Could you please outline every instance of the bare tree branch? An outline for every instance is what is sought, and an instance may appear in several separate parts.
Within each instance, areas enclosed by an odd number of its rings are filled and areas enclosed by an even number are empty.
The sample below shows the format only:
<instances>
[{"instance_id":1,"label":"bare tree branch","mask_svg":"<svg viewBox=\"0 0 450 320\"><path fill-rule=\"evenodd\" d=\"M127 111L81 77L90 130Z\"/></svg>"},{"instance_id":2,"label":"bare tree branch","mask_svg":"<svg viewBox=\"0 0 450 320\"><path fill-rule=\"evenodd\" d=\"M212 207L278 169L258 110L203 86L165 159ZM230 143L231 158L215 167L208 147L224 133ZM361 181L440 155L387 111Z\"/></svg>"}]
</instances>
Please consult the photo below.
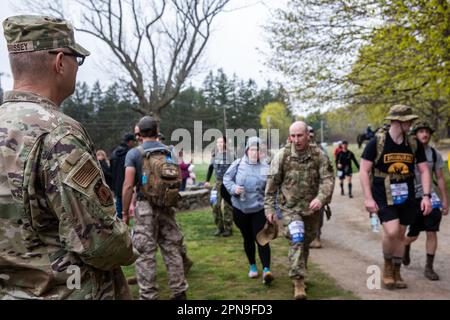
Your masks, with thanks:
<instances>
[{"instance_id":1,"label":"bare tree branch","mask_svg":"<svg viewBox=\"0 0 450 320\"><path fill-rule=\"evenodd\" d=\"M129 88L137 99L139 106L132 109L140 114L151 113L159 119L161 109L169 105L178 94L186 81L191 75L205 49L211 34L211 26L216 16L221 13L231 0L94 0L76 0L77 7L81 9L79 16L66 17L76 21L79 28L77 30L91 35L100 40L107 45L127 76L126 80L123 85ZM65 16L61 0L42 0L38 3L28 0L41 12L51 13L61 17Z\"/></svg>"}]
</instances>

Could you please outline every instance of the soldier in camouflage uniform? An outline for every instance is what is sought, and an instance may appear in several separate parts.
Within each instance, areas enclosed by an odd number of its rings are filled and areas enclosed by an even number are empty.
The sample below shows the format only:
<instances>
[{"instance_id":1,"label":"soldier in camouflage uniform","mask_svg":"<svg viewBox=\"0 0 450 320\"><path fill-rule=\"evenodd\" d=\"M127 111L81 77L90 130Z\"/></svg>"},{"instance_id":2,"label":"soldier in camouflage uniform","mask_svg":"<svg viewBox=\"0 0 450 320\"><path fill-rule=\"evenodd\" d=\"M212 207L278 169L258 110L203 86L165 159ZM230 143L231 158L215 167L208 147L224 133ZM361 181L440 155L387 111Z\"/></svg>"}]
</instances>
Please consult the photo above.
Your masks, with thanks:
<instances>
[{"instance_id":1,"label":"soldier in camouflage uniform","mask_svg":"<svg viewBox=\"0 0 450 320\"><path fill-rule=\"evenodd\" d=\"M61 102L73 93L77 70L89 52L75 42L72 26L64 20L40 16L15 16L5 20L3 24L14 80L14 91L5 92L4 103L0 108L0 299L132 299L120 266L133 264L135 257L127 226L115 218L115 209L111 191L107 186L99 164L95 156L94 147L84 128L77 122L59 111Z\"/></svg>"},{"instance_id":2,"label":"soldier in camouflage uniform","mask_svg":"<svg viewBox=\"0 0 450 320\"><path fill-rule=\"evenodd\" d=\"M306 299L306 289L304 281L310 244L316 237L318 230L320 218L320 209L325 205L330 202L334 188L334 175L331 163L318 146L309 142L309 138L307 126L304 122L295 122L290 128L289 143L276 154L271 164L265 192L265 213L268 221L273 224L275 216L275 202L277 190L281 191L279 204L282 214L282 221L285 228L285 236L290 240L289 259L290 266L289 275L293 280L295 299ZM304 223L304 237L299 236L298 224Z\"/></svg>"},{"instance_id":3,"label":"soldier in camouflage uniform","mask_svg":"<svg viewBox=\"0 0 450 320\"><path fill-rule=\"evenodd\" d=\"M231 205L227 201L223 201L221 190L222 190L223 178L227 170L233 162L234 160L233 154L226 150L226 138L222 137L218 139L217 138L216 149L212 156L211 163L208 170L205 187L210 187L209 182L214 170L216 179L215 184L215 190L217 190L217 200L215 204L213 204L213 209L214 221L217 227L217 230L214 235L219 236L228 237L232 235L233 215L233 210ZM222 208L222 201L223 203L223 211Z\"/></svg>"},{"instance_id":4,"label":"soldier in camouflage uniform","mask_svg":"<svg viewBox=\"0 0 450 320\"><path fill-rule=\"evenodd\" d=\"M123 200L123 209L126 213L130 206L133 190L136 185L137 203L135 211L135 221L133 239L133 243L140 254L136 262L136 274L139 287L141 300L158 300L158 286L156 280L157 269L156 260L156 253L159 245L161 254L167 269L169 285L172 293L171 300L185 300L188 284L186 280L182 254L182 246L183 236L176 221L174 208L157 206L145 197L142 191L142 175L143 157L139 148L134 148L127 153L125 164L125 179L122 196ZM138 125L139 133L142 139L141 147L145 150L154 149L162 149L170 151L168 147L157 140L158 132L158 124L152 117L146 116L139 121Z\"/></svg>"}]
</instances>

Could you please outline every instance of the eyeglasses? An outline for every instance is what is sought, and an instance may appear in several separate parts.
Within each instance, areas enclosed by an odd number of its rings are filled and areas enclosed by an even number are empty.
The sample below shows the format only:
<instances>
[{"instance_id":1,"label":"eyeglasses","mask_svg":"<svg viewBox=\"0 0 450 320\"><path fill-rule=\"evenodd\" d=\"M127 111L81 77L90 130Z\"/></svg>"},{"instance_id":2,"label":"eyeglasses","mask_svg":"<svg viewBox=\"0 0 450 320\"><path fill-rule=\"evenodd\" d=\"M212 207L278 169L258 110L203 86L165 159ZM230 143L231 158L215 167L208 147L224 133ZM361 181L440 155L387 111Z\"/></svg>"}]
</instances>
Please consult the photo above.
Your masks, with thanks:
<instances>
[{"instance_id":1,"label":"eyeglasses","mask_svg":"<svg viewBox=\"0 0 450 320\"><path fill-rule=\"evenodd\" d=\"M78 65L79 66L83 65L85 58L85 56L75 53L66 52L60 51L54 50L56 51L48 51L49 54L56 54L63 53L64 55L71 56L75 57L77 61Z\"/></svg>"}]
</instances>

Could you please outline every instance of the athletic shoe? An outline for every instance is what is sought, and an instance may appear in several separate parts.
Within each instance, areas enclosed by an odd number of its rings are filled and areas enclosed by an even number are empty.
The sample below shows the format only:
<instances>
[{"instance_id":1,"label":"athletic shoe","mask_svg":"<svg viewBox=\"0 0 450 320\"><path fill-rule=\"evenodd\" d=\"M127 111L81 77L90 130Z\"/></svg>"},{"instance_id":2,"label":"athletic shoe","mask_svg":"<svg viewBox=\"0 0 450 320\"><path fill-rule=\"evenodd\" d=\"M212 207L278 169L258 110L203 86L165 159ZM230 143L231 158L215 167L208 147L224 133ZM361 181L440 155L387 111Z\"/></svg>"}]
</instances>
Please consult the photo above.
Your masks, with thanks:
<instances>
[{"instance_id":1,"label":"athletic shoe","mask_svg":"<svg viewBox=\"0 0 450 320\"><path fill-rule=\"evenodd\" d=\"M249 278L253 278L253 279L258 277L259 274L257 269L256 265L251 265L250 268L248 275Z\"/></svg>"},{"instance_id":2,"label":"athletic shoe","mask_svg":"<svg viewBox=\"0 0 450 320\"><path fill-rule=\"evenodd\" d=\"M274 279L273 275L272 274L268 268L264 268L263 273L263 284L269 285Z\"/></svg>"}]
</instances>

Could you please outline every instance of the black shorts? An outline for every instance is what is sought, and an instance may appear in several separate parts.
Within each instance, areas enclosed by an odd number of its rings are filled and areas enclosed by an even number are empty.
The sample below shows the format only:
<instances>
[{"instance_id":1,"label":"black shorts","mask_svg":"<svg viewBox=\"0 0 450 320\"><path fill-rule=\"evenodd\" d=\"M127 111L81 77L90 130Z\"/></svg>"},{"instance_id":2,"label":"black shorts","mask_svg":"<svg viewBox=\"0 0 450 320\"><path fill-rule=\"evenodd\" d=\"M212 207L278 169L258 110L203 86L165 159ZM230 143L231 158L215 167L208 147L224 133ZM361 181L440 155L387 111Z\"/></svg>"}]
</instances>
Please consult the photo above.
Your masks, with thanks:
<instances>
[{"instance_id":1,"label":"black shorts","mask_svg":"<svg viewBox=\"0 0 450 320\"><path fill-rule=\"evenodd\" d=\"M344 168L340 170L338 168L338 171L342 171L342 175L338 176L340 177L338 178L342 180L345 179L346 176L351 177L352 175L352 168L351 166L348 166L344 167Z\"/></svg>"},{"instance_id":2,"label":"black shorts","mask_svg":"<svg viewBox=\"0 0 450 320\"><path fill-rule=\"evenodd\" d=\"M386 222L393 220L399 219L401 225L406 226L411 224L414 220L417 215L417 207L414 199L408 199L404 204L398 205L394 205L385 207L378 212L378 216L381 223Z\"/></svg>"},{"instance_id":3,"label":"black shorts","mask_svg":"<svg viewBox=\"0 0 450 320\"><path fill-rule=\"evenodd\" d=\"M440 227L440 223L442 218L442 213L440 209L433 209L430 215L424 216L420 209L421 199L416 199L417 213L415 218L412 224L410 225L408 234L406 235L409 237L414 237L418 236L421 231L438 232Z\"/></svg>"}]
</instances>

